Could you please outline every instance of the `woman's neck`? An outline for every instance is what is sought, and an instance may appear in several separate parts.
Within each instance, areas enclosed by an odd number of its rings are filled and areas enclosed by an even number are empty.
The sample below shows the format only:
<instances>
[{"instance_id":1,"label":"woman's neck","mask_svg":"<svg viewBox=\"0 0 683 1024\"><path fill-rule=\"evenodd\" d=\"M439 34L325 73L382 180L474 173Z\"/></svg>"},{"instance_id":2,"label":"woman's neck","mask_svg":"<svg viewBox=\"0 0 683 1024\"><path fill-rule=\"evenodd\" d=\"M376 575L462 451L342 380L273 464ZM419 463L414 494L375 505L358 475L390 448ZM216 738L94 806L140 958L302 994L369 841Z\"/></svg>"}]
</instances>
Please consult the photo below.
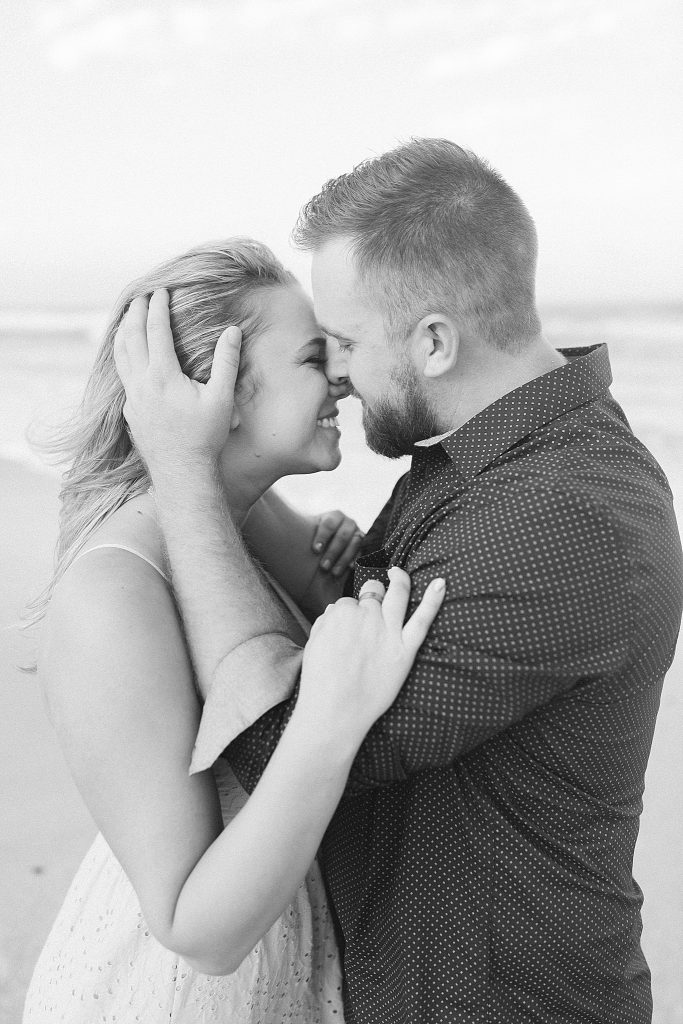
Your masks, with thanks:
<instances>
[{"instance_id":1,"label":"woman's neck","mask_svg":"<svg viewBox=\"0 0 683 1024\"><path fill-rule=\"evenodd\" d=\"M252 507L262 496L280 477L275 471L267 472L265 466L255 469L253 461L241 466L236 466L232 461L228 467L223 460L219 466L219 479L223 486L226 500L233 519L240 529Z\"/></svg>"}]
</instances>

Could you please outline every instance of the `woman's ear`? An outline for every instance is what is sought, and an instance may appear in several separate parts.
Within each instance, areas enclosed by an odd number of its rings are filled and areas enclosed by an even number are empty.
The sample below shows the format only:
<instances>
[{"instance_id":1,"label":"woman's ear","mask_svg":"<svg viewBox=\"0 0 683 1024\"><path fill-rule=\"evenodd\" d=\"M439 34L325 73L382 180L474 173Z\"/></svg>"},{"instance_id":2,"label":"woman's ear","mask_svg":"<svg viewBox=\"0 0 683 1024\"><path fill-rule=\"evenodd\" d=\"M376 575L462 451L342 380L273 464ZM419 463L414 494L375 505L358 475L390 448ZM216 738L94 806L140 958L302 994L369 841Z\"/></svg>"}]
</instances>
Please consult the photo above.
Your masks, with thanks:
<instances>
[{"instance_id":1,"label":"woman's ear","mask_svg":"<svg viewBox=\"0 0 683 1024\"><path fill-rule=\"evenodd\" d=\"M236 403L234 401L233 405L233 409L231 414L230 427L231 431L236 430L240 425L240 417L238 408Z\"/></svg>"},{"instance_id":2,"label":"woman's ear","mask_svg":"<svg viewBox=\"0 0 683 1024\"><path fill-rule=\"evenodd\" d=\"M437 378L449 373L457 362L460 339L458 329L451 318L443 314L430 314L423 317L418 323L411 334L410 345L417 368L426 378Z\"/></svg>"}]
</instances>

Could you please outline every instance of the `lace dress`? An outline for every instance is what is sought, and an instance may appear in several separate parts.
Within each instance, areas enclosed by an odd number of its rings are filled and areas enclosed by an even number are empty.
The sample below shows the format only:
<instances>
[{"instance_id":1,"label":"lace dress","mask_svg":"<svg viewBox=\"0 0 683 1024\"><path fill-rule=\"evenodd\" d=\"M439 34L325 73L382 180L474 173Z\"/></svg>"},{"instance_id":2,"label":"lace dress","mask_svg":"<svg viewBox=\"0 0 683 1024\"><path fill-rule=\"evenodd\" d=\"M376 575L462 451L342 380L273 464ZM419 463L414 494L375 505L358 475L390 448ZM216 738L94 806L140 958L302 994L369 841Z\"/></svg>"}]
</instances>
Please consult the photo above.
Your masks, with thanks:
<instances>
[{"instance_id":1,"label":"lace dress","mask_svg":"<svg viewBox=\"0 0 683 1024\"><path fill-rule=\"evenodd\" d=\"M314 862L290 905L231 976L210 976L198 972L155 940L145 923L135 891L102 835L97 836L80 866L35 967L25 1003L23 1024L210 1024L285 1024L343 1024L341 965L324 886L318 865ZM225 760L218 758L213 767L225 825L244 807L247 796ZM120 547L142 557L167 579L161 568L137 550L116 543L90 547ZM276 586L279 596L296 613L287 594Z\"/></svg>"},{"instance_id":2,"label":"lace dress","mask_svg":"<svg viewBox=\"0 0 683 1024\"><path fill-rule=\"evenodd\" d=\"M209 976L199 973L154 940L142 917L138 899L127 877L102 836L98 835L78 871L36 966L25 1004L24 1024L203 1024L210 1022L237 1024L327 1024L343 1022L340 962L322 880L317 864L313 864L289 907L231 976ZM226 762L220 760L214 768L224 820L229 821L245 803L247 797Z\"/></svg>"}]
</instances>

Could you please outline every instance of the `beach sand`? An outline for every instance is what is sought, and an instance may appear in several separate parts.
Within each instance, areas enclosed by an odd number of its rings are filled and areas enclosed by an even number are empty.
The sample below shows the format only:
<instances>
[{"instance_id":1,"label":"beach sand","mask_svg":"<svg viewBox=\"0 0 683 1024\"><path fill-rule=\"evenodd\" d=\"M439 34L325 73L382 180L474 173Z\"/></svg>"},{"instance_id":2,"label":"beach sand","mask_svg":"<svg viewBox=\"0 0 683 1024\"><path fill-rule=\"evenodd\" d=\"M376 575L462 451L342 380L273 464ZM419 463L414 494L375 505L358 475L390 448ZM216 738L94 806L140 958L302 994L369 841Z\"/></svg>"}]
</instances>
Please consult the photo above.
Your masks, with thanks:
<instances>
[{"instance_id":1,"label":"beach sand","mask_svg":"<svg viewBox=\"0 0 683 1024\"><path fill-rule=\"evenodd\" d=\"M57 522L57 483L53 478L29 470L16 463L0 460L0 492L4 496L0 523L3 540L2 589L0 595L0 740L5 757L0 787L0 1023L19 1024L23 997L33 965L74 871L96 830L71 780L44 711L34 678L20 673L15 665L30 658L30 647L15 632L4 628L18 619L23 604L40 590L49 573ZM683 653L681 649L666 681L647 780L644 811L634 873L645 894L643 944L652 970L656 1024L683 1024L683 871L680 864L683 847Z\"/></svg>"}]
</instances>

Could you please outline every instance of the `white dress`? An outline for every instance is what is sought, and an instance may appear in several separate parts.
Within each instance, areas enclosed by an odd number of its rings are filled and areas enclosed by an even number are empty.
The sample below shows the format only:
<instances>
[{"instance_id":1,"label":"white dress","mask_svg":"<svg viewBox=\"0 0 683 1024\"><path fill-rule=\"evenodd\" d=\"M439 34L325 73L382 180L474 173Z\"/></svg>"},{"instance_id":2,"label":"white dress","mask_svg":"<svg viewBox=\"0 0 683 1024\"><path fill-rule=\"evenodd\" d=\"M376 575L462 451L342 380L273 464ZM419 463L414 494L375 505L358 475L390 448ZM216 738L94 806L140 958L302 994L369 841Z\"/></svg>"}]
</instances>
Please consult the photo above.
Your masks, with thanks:
<instances>
[{"instance_id":1,"label":"white dress","mask_svg":"<svg viewBox=\"0 0 683 1024\"><path fill-rule=\"evenodd\" d=\"M24 1008L23 1024L169 1024L285 1024L343 1024L341 965L323 882L317 863L313 864L290 905L232 975L212 977L198 972L154 939L143 918L136 893L101 833L94 841L79 868L36 965ZM232 820L248 798L225 760L219 758L214 769L224 823Z\"/></svg>"}]
</instances>

